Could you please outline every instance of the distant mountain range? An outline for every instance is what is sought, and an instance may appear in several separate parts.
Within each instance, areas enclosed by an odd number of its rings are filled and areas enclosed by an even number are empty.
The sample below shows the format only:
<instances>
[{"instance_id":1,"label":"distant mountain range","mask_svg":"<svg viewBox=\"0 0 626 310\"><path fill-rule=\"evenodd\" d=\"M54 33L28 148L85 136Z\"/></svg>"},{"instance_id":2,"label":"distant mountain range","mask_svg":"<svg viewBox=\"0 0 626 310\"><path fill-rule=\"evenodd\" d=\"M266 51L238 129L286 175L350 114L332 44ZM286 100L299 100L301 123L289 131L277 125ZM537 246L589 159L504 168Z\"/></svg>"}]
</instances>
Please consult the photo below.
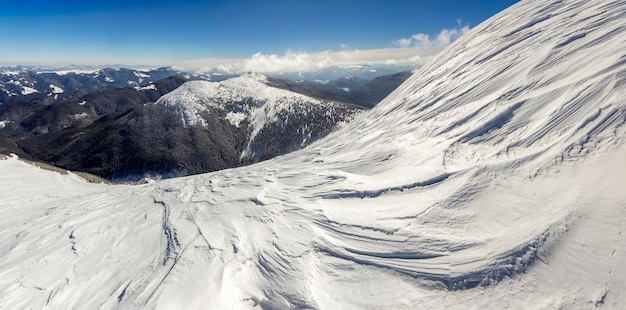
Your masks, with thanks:
<instances>
[{"instance_id":1,"label":"distant mountain range","mask_svg":"<svg viewBox=\"0 0 626 310\"><path fill-rule=\"evenodd\" d=\"M334 66L312 71L302 72L286 72L267 74L271 77L296 81L317 81L323 83L348 77L353 77L365 80L372 80L380 76L389 75L404 71L411 71L417 68L413 66L381 65L357 65L353 66L347 67Z\"/></svg>"},{"instance_id":2,"label":"distant mountain range","mask_svg":"<svg viewBox=\"0 0 626 310\"><path fill-rule=\"evenodd\" d=\"M50 104L60 101L77 99L83 96L121 87L141 87L158 80L177 75L187 76L189 78L203 79L208 77L196 75L192 77L190 74L166 68L162 68L146 71L121 68L117 69L107 68L93 71L83 70L48 72L31 70L19 68L0 68L0 104L7 103L28 103Z\"/></svg>"},{"instance_id":3,"label":"distant mountain range","mask_svg":"<svg viewBox=\"0 0 626 310\"><path fill-rule=\"evenodd\" d=\"M171 177L213 171L262 161L303 147L353 119L359 112L374 105L408 77L408 71L371 80L349 77L323 82L271 78L252 72L237 77L190 74L165 68L148 71L125 69L103 69L90 72L58 72L10 71L5 69L0 75L1 89L7 99L0 106L0 153L15 153L27 158L43 161L67 169L87 172L115 180L136 180L148 176ZM226 79L218 82L212 80Z\"/></svg>"},{"instance_id":4,"label":"distant mountain range","mask_svg":"<svg viewBox=\"0 0 626 310\"><path fill-rule=\"evenodd\" d=\"M268 81L271 86L304 94L312 97L319 98L331 99L354 104L369 108L373 107L406 80L412 74L408 71L401 72L377 77L371 80L364 79L354 76L345 77L330 81L322 81L292 80L272 78Z\"/></svg>"},{"instance_id":5,"label":"distant mountain range","mask_svg":"<svg viewBox=\"0 0 626 310\"><path fill-rule=\"evenodd\" d=\"M191 80L221 81L238 76L234 74L208 73L190 73L167 67L142 70L123 68L101 68L78 66L53 68L47 67L32 67L16 66L14 67L0 67L0 105L4 103L24 103L51 104L57 102L77 99L83 96L121 87L130 87L139 88L148 86L153 82L173 76L183 76ZM394 89L410 75L409 70L398 72L399 68L361 66L354 68L345 68L333 67L314 72L280 73L269 75L272 86L294 91L324 99L332 98L345 102L371 107L384 98L384 96Z\"/></svg>"}]
</instances>

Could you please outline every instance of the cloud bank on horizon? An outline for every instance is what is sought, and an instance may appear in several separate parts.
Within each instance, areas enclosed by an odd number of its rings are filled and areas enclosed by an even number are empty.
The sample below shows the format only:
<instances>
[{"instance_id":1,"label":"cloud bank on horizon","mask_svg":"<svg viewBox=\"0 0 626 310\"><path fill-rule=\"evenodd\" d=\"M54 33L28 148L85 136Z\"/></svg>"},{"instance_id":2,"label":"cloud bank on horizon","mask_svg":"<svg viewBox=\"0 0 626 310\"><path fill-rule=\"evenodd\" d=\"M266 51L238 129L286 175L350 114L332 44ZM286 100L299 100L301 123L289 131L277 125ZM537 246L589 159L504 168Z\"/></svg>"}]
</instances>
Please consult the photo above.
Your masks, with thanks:
<instances>
[{"instance_id":1,"label":"cloud bank on horizon","mask_svg":"<svg viewBox=\"0 0 626 310\"><path fill-rule=\"evenodd\" d=\"M440 32L433 36L423 33L416 33L407 38L400 38L392 42L395 47L389 48L362 50L349 50L347 45L341 44L341 51L326 51L314 53L296 52L289 50L283 55L258 53L253 54L250 58L232 59L201 59L179 62L174 65L178 67L206 72L217 72L229 74L233 74L251 71L266 73L315 71L331 67L348 67L364 65L377 65L411 67L419 67L433 56L470 30L469 25L462 25L461 21L457 21L457 28L443 28Z\"/></svg>"},{"instance_id":2,"label":"cloud bank on horizon","mask_svg":"<svg viewBox=\"0 0 626 310\"><path fill-rule=\"evenodd\" d=\"M202 59L182 62L174 64L174 67L196 70L203 72L216 72L228 74L233 74L251 71L266 73L293 72L304 72L321 70L332 67L352 67L364 65L379 65L392 66L415 67L419 66L436 54L441 49L394 48L382 49L339 51L327 51L316 53L297 53L289 50L283 55L257 53L246 59Z\"/></svg>"}]
</instances>

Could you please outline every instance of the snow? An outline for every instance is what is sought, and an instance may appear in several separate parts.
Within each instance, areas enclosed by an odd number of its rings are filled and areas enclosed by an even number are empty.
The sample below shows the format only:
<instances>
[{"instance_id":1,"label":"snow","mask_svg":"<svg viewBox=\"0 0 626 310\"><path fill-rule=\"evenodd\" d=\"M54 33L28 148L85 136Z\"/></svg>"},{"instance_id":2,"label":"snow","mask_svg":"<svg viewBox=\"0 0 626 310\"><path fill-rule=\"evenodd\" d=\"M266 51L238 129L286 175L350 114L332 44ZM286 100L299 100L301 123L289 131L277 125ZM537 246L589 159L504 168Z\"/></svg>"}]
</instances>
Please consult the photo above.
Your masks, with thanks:
<instances>
[{"instance_id":1,"label":"snow","mask_svg":"<svg viewBox=\"0 0 626 310\"><path fill-rule=\"evenodd\" d=\"M10 123L11 122L7 120L4 120L0 121L0 129L6 127L6 125Z\"/></svg>"},{"instance_id":2,"label":"snow","mask_svg":"<svg viewBox=\"0 0 626 310\"><path fill-rule=\"evenodd\" d=\"M141 78L149 78L150 76L151 75L144 73L146 72L138 71L133 71L133 74L141 80Z\"/></svg>"},{"instance_id":3,"label":"snow","mask_svg":"<svg viewBox=\"0 0 626 310\"><path fill-rule=\"evenodd\" d=\"M59 94L64 92L64 90L63 89L52 84L50 84L50 88L52 89L52 93L55 94Z\"/></svg>"},{"instance_id":4,"label":"snow","mask_svg":"<svg viewBox=\"0 0 626 310\"><path fill-rule=\"evenodd\" d=\"M471 30L421 68L374 109L357 117L353 122L304 149L256 165L135 186L90 184L73 175L45 171L11 157L0 161L0 297L2 308L228 309L233 308L408 309L619 309L626 302L625 227L626 219L626 194L623 190L626 172L626 107L624 2L590 1L522 1ZM211 84L191 82L181 86L199 91L228 93L228 83L249 84L251 90L270 97L254 76ZM184 105L180 96L163 99L162 104Z\"/></svg>"},{"instance_id":5,"label":"snow","mask_svg":"<svg viewBox=\"0 0 626 310\"><path fill-rule=\"evenodd\" d=\"M137 90L143 91L146 90L157 90L156 86L153 84L148 85L143 87L133 87Z\"/></svg>"},{"instance_id":6,"label":"snow","mask_svg":"<svg viewBox=\"0 0 626 310\"><path fill-rule=\"evenodd\" d=\"M30 87L24 86L22 86L23 89L21 93L23 94L21 95L27 95L35 93L37 93L39 92L35 89Z\"/></svg>"},{"instance_id":7,"label":"snow","mask_svg":"<svg viewBox=\"0 0 626 310\"><path fill-rule=\"evenodd\" d=\"M111 83L115 81L115 80L107 76L105 77L105 81Z\"/></svg>"},{"instance_id":8,"label":"snow","mask_svg":"<svg viewBox=\"0 0 626 310\"><path fill-rule=\"evenodd\" d=\"M85 118L89 116L90 115L85 112L81 112L83 113L77 113L72 115L73 118L76 119L81 119Z\"/></svg>"},{"instance_id":9,"label":"snow","mask_svg":"<svg viewBox=\"0 0 626 310\"><path fill-rule=\"evenodd\" d=\"M86 104L86 101L82 101L78 103L78 105L83 106Z\"/></svg>"},{"instance_id":10,"label":"snow","mask_svg":"<svg viewBox=\"0 0 626 310\"><path fill-rule=\"evenodd\" d=\"M78 74L96 74L94 73L102 71L99 69L93 70L95 69L70 69L66 70L61 70L53 71L51 72L55 73L59 75ZM37 72L40 73L47 73L45 72Z\"/></svg>"},{"instance_id":11,"label":"snow","mask_svg":"<svg viewBox=\"0 0 626 310\"><path fill-rule=\"evenodd\" d=\"M247 118L247 115L243 113L239 112L228 112L226 116L226 119L233 125L237 127L239 127L241 122Z\"/></svg>"}]
</instances>

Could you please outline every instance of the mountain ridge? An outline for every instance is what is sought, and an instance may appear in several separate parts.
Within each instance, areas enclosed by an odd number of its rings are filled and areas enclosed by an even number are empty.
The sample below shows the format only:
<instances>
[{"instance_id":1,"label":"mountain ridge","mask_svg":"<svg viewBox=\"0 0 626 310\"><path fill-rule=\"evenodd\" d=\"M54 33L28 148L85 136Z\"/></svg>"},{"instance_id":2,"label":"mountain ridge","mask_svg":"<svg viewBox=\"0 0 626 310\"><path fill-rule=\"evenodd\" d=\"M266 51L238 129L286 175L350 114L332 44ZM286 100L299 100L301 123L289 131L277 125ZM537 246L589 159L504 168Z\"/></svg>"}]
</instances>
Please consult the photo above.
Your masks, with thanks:
<instances>
[{"instance_id":1,"label":"mountain ridge","mask_svg":"<svg viewBox=\"0 0 626 310\"><path fill-rule=\"evenodd\" d=\"M363 109L354 105L310 98L300 94L266 86L267 77L256 73L249 73L220 82L190 81L183 77L174 77L154 82L145 87L118 88L74 100L43 106L34 106L35 111L13 104L0 106L0 115L13 117L2 129L5 133L0 141L0 151L40 160L68 169L86 172L119 181L140 179L145 176L172 177L214 171L262 161L303 147L351 119L354 114Z\"/></svg>"}]
</instances>

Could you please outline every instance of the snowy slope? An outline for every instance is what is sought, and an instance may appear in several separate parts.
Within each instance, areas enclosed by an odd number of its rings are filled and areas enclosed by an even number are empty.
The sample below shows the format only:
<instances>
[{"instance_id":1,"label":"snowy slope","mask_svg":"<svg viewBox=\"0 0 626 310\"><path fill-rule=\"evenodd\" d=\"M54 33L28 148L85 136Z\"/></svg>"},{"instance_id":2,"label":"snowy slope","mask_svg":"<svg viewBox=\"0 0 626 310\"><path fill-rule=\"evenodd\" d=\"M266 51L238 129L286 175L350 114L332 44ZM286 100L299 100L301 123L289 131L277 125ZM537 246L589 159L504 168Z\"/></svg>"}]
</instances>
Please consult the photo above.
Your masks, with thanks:
<instances>
[{"instance_id":1,"label":"snowy slope","mask_svg":"<svg viewBox=\"0 0 626 310\"><path fill-rule=\"evenodd\" d=\"M368 309L392 308L527 309L583 309L600 307L617 309L626 302L626 279L624 230L626 221L626 194L622 189L626 172L625 126L626 120L626 1L524 1L484 22L446 49L370 112L305 149L257 165L138 186L93 185L28 166L15 159L0 161L0 213L0 308L149 308L170 309L279 308Z\"/></svg>"}]
</instances>

